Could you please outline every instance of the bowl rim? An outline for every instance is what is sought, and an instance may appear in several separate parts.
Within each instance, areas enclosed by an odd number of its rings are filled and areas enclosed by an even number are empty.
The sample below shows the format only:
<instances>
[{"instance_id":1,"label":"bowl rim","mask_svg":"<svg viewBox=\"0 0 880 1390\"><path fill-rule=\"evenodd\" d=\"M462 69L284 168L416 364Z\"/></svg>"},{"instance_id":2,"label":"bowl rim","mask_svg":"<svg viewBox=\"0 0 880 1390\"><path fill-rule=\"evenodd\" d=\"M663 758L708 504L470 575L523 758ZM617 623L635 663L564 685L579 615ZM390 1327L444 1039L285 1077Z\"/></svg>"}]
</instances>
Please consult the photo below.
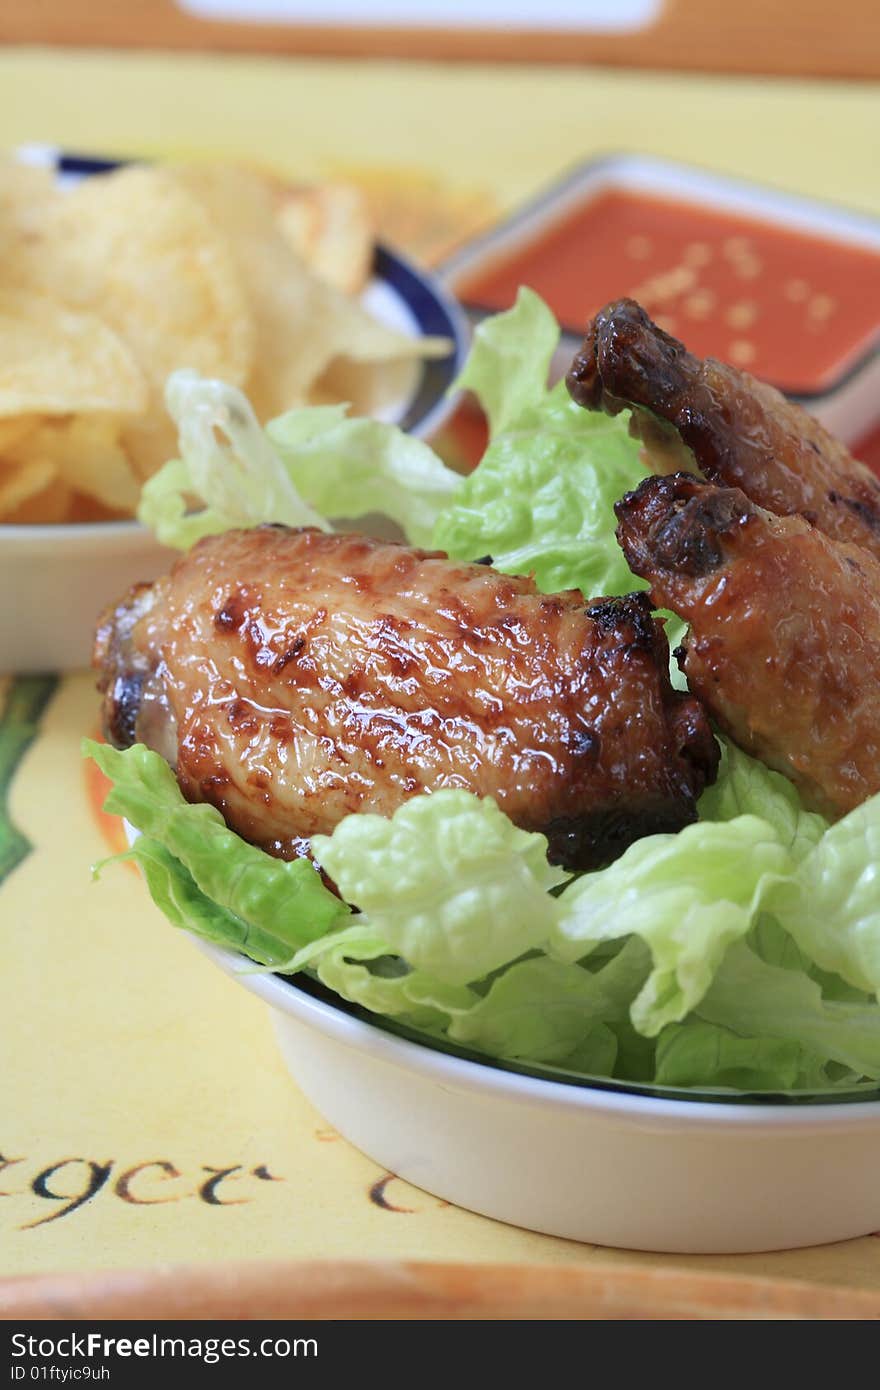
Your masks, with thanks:
<instances>
[{"instance_id":1,"label":"bowl rim","mask_svg":"<svg viewBox=\"0 0 880 1390\"><path fill-rule=\"evenodd\" d=\"M32 544L41 542L69 540L76 538L107 539L122 539L142 535L150 538L152 543L158 544L149 529L135 518L127 518L102 521L46 523L0 523L0 539L4 546L18 544Z\"/></svg>"},{"instance_id":2,"label":"bowl rim","mask_svg":"<svg viewBox=\"0 0 880 1390\"><path fill-rule=\"evenodd\" d=\"M297 987L292 981L255 965L248 958L193 936L196 946L226 973L273 1008L342 1045L446 1088L453 1088L505 1103L566 1111L574 1117L590 1115L643 1128L713 1130L744 1135L783 1131L790 1134L833 1130L837 1133L880 1127L880 1099L862 1101L830 1098L821 1102L750 1101L734 1098L715 1101L644 1094L620 1083L611 1090L588 1082L573 1084L535 1076L456 1055L392 1033Z\"/></svg>"}]
</instances>

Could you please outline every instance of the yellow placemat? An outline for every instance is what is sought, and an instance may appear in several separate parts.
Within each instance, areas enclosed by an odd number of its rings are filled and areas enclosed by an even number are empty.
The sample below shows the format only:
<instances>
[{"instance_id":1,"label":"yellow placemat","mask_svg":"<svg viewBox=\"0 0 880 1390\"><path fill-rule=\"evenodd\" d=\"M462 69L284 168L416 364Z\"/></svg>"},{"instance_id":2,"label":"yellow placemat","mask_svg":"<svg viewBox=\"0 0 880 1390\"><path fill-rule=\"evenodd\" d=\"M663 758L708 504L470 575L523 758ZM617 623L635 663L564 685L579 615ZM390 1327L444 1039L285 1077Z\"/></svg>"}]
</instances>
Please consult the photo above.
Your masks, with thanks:
<instances>
[{"instance_id":1,"label":"yellow placemat","mask_svg":"<svg viewBox=\"0 0 880 1390\"><path fill-rule=\"evenodd\" d=\"M577 69L435 65L413 62L341 62L69 52L0 50L0 115L4 142L49 141L84 151L101 150L123 154L225 155L265 160L304 178L350 168L438 181L461 193L490 191L504 206L512 205L577 160L599 152L630 150L692 162L880 212L880 182L873 177L880 98L879 85L756 78L724 79Z\"/></svg>"},{"instance_id":2,"label":"yellow placemat","mask_svg":"<svg viewBox=\"0 0 880 1390\"><path fill-rule=\"evenodd\" d=\"M7 810L20 838L0 837L10 868L0 890L0 1274L201 1260L376 1256L555 1263L631 1261L778 1275L880 1289L880 1241L870 1238L816 1250L741 1257L635 1256L527 1233L457 1210L385 1174L333 1133L296 1090L279 1060L265 1007L218 971L156 913L134 871L119 865L92 885L87 867L108 850L77 747L81 734L94 731L97 702L90 677L81 674L56 683L0 681L0 709L15 707L17 725L37 725L32 741L0 736L0 774L14 766ZM699 162L880 211L880 189L867 180L869 133L877 128L880 94L870 88L545 71L472 69L8 52L0 56L0 116L7 141L44 140L85 151L255 155L297 175L356 169L407 242L437 254L441 243L532 191L573 160L610 148L644 150ZM420 198L422 216L407 221Z\"/></svg>"}]
</instances>

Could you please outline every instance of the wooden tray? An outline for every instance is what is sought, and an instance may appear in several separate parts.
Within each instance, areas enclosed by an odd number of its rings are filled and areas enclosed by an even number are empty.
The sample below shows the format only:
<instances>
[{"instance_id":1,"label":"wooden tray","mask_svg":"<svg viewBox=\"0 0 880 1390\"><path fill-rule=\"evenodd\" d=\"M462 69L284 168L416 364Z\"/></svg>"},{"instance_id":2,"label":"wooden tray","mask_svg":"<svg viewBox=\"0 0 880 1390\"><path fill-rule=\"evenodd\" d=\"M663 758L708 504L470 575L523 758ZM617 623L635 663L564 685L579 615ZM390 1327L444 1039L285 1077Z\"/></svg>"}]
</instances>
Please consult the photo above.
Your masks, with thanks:
<instances>
[{"instance_id":1,"label":"wooden tray","mask_svg":"<svg viewBox=\"0 0 880 1390\"><path fill-rule=\"evenodd\" d=\"M732 72L871 78L880 77L880 33L874 0L840 0L832 7L823 0L790 0L789 5L768 5L765 0L666 0L656 19L633 32L563 31L546 28L439 28L371 25L365 8L365 21L355 26L260 23L205 19L186 11L176 0L89 0L89 4L60 0L4 0L0 17L0 41L7 43L56 43L76 45L203 49L364 57L420 57L426 59L610 64L620 66Z\"/></svg>"},{"instance_id":2,"label":"wooden tray","mask_svg":"<svg viewBox=\"0 0 880 1390\"><path fill-rule=\"evenodd\" d=\"M0 1281L0 1318L7 1320L164 1319L223 1320L278 1319L435 1320L456 1319L713 1320L745 1319L880 1320L880 1293L790 1281L627 1266L596 1270L536 1266L367 1261L234 1264L207 1267L187 1266L69 1275L45 1275Z\"/></svg>"}]
</instances>

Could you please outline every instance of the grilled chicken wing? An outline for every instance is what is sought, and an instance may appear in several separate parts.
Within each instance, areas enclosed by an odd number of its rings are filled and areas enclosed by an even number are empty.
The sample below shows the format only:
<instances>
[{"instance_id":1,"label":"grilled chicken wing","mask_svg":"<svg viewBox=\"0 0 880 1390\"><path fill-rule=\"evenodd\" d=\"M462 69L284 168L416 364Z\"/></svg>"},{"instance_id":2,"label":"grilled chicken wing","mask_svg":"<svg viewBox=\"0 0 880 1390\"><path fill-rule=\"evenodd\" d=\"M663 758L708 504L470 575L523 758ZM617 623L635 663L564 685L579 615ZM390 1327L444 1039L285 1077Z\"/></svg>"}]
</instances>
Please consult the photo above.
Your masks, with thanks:
<instances>
[{"instance_id":1,"label":"grilled chicken wing","mask_svg":"<svg viewBox=\"0 0 880 1390\"><path fill-rule=\"evenodd\" d=\"M618 537L632 570L650 581L653 602L668 606L691 624L682 663L690 687L739 745L794 780L808 804L833 816L847 811L880 789L880 563L860 548L832 541L798 517L778 518L757 507L739 489L717 488L685 473L648 479L617 504Z\"/></svg>"},{"instance_id":2,"label":"grilled chicken wing","mask_svg":"<svg viewBox=\"0 0 880 1390\"><path fill-rule=\"evenodd\" d=\"M698 701L670 687L667 642L644 594L585 603L579 591L541 596L530 579L505 576L479 564L453 564L444 556L357 536L267 527L204 539L154 586L140 586L103 618L95 645L107 736L120 747L140 739L170 760L186 798L214 803L238 834L285 858L304 851L306 839L359 809L389 815L409 796L453 786L493 797L518 825L547 834L551 859L572 868L604 863L645 832L675 830L694 818L696 798L717 769L717 747Z\"/></svg>"},{"instance_id":3,"label":"grilled chicken wing","mask_svg":"<svg viewBox=\"0 0 880 1390\"><path fill-rule=\"evenodd\" d=\"M800 515L832 538L862 546L880 559L880 481L806 412L771 387L732 367L710 359L696 359L681 343L658 328L635 301L623 299L607 306L594 318L566 379L571 396L579 404L614 415L627 406L633 410L632 432L642 439L650 468L661 474L696 467L712 482L740 488L754 503L779 515Z\"/></svg>"}]
</instances>

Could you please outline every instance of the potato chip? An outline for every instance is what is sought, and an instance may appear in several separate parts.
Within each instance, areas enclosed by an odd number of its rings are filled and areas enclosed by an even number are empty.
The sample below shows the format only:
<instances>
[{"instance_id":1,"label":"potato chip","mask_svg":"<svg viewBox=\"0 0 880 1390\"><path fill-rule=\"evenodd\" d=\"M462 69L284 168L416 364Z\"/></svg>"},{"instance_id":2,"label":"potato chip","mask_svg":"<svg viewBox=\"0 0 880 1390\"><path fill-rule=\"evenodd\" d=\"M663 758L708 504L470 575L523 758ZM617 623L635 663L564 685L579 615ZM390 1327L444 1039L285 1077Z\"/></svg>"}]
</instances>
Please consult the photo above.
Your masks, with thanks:
<instances>
[{"instance_id":1,"label":"potato chip","mask_svg":"<svg viewBox=\"0 0 880 1390\"><path fill-rule=\"evenodd\" d=\"M64 520L69 523L89 523L111 521L117 521L121 519L118 513L105 507L99 502L92 498L80 493L72 493L69 498L65 513Z\"/></svg>"},{"instance_id":2,"label":"potato chip","mask_svg":"<svg viewBox=\"0 0 880 1390\"><path fill-rule=\"evenodd\" d=\"M154 390L154 407L161 409L161 392L168 374L182 365L241 386L251 367L254 339L251 317L223 235L215 229L202 207L166 170L129 167L84 181L56 202L42 232L41 279L46 288L76 308L95 310L125 340Z\"/></svg>"},{"instance_id":3,"label":"potato chip","mask_svg":"<svg viewBox=\"0 0 880 1390\"><path fill-rule=\"evenodd\" d=\"M357 187L365 199L368 217L377 237L404 248L421 263L430 266L441 264L458 248L499 221L501 211L494 197L483 188L449 183L443 178L412 166L348 166L341 164L335 169L335 176Z\"/></svg>"},{"instance_id":4,"label":"potato chip","mask_svg":"<svg viewBox=\"0 0 880 1390\"><path fill-rule=\"evenodd\" d=\"M46 168L29 166L10 159L0 159L0 261L3 283L7 285L27 285L35 280L38 249L42 242L43 228L50 210L60 199L52 173Z\"/></svg>"},{"instance_id":5,"label":"potato chip","mask_svg":"<svg viewBox=\"0 0 880 1390\"><path fill-rule=\"evenodd\" d=\"M20 466L0 465L0 521L4 521L30 499L41 493L53 483L57 475L57 467L46 459L34 459Z\"/></svg>"},{"instance_id":6,"label":"potato chip","mask_svg":"<svg viewBox=\"0 0 880 1390\"><path fill-rule=\"evenodd\" d=\"M73 520L72 511L74 504L74 494L54 475L50 482L38 492L34 493L16 507L0 516L0 525L55 525Z\"/></svg>"},{"instance_id":7,"label":"potato chip","mask_svg":"<svg viewBox=\"0 0 880 1390\"><path fill-rule=\"evenodd\" d=\"M99 501L107 512L123 515L134 513L140 496L140 483L120 442L120 421L114 417L90 415L45 422L21 444L18 456L31 454L52 464L62 486L70 493L76 492Z\"/></svg>"},{"instance_id":8,"label":"potato chip","mask_svg":"<svg viewBox=\"0 0 880 1390\"><path fill-rule=\"evenodd\" d=\"M50 415L87 411L137 412L146 409L148 398L147 384L133 357L116 333L93 314L72 310L28 289L0 289L0 417L37 413Z\"/></svg>"},{"instance_id":9,"label":"potato chip","mask_svg":"<svg viewBox=\"0 0 880 1390\"><path fill-rule=\"evenodd\" d=\"M37 414L23 414L0 417L0 460L9 449L16 448L22 440L38 426L43 417Z\"/></svg>"},{"instance_id":10,"label":"potato chip","mask_svg":"<svg viewBox=\"0 0 880 1390\"><path fill-rule=\"evenodd\" d=\"M230 166L203 165L176 169L175 176L199 198L229 239L237 267L253 310L256 333L255 367L245 387L258 416L264 420L310 400L310 389L340 355L364 364L447 353L450 347L445 339L412 338L376 322L363 309L311 273L280 233L275 214L275 202L270 184L256 172Z\"/></svg>"},{"instance_id":11,"label":"potato chip","mask_svg":"<svg viewBox=\"0 0 880 1390\"><path fill-rule=\"evenodd\" d=\"M334 354L333 317L319 313L325 295L333 293L314 277L286 243L275 221L275 206L269 186L261 176L246 169L227 166L207 165L177 169L174 176L201 201L228 240L253 313L256 335L254 369L244 387L259 417L266 418L305 400L309 386Z\"/></svg>"},{"instance_id":12,"label":"potato chip","mask_svg":"<svg viewBox=\"0 0 880 1390\"><path fill-rule=\"evenodd\" d=\"M418 359L402 358L365 364L344 356L334 358L310 389L309 400L311 404L330 404L341 401L349 402L352 414L382 417L402 400L410 399L416 391L421 368Z\"/></svg>"},{"instance_id":13,"label":"potato chip","mask_svg":"<svg viewBox=\"0 0 880 1390\"><path fill-rule=\"evenodd\" d=\"M41 203L54 199L59 196L54 171L42 165L29 164L10 156L2 156L0 160L0 221L5 221L11 211L31 209Z\"/></svg>"},{"instance_id":14,"label":"potato chip","mask_svg":"<svg viewBox=\"0 0 880 1390\"><path fill-rule=\"evenodd\" d=\"M284 237L311 269L343 294L356 295L363 290L369 279L373 257L374 243L364 195L350 184L325 184L299 188L282 187L278 202L277 219Z\"/></svg>"},{"instance_id":15,"label":"potato chip","mask_svg":"<svg viewBox=\"0 0 880 1390\"><path fill-rule=\"evenodd\" d=\"M148 413L130 421L122 433L122 445L140 484L144 482L162 467L164 463L176 455L178 442L176 429L162 409L157 406Z\"/></svg>"}]
</instances>

